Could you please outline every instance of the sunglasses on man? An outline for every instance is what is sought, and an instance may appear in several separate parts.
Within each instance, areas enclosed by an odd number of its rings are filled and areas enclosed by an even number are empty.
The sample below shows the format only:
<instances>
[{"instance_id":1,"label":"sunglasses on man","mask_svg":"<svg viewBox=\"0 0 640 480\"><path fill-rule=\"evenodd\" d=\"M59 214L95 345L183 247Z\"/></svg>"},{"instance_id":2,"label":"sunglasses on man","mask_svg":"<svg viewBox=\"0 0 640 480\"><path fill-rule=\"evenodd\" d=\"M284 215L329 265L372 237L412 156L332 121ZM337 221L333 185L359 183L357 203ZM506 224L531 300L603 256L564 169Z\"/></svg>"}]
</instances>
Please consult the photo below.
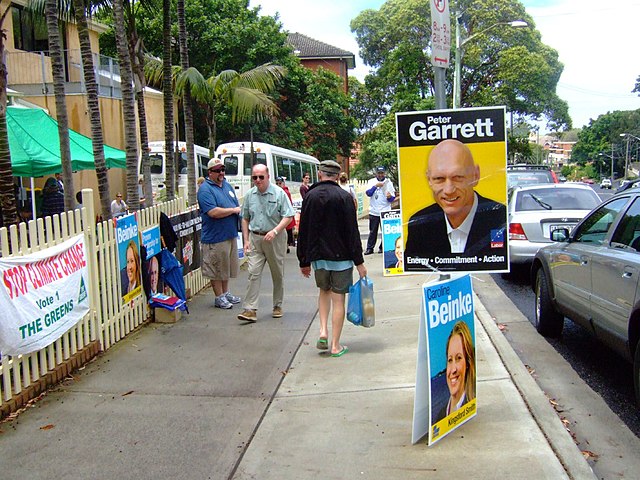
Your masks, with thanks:
<instances>
[{"instance_id":1,"label":"sunglasses on man","mask_svg":"<svg viewBox=\"0 0 640 480\"><path fill-rule=\"evenodd\" d=\"M260 179L260 180L264 180L265 178L265 176L263 175L253 175L252 178L254 181Z\"/></svg>"},{"instance_id":2,"label":"sunglasses on man","mask_svg":"<svg viewBox=\"0 0 640 480\"><path fill-rule=\"evenodd\" d=\"M222 168L211 169L208 171L216 173L220 173L225 171L225 167L220 167Z\"/></svg>"}]
</instances>

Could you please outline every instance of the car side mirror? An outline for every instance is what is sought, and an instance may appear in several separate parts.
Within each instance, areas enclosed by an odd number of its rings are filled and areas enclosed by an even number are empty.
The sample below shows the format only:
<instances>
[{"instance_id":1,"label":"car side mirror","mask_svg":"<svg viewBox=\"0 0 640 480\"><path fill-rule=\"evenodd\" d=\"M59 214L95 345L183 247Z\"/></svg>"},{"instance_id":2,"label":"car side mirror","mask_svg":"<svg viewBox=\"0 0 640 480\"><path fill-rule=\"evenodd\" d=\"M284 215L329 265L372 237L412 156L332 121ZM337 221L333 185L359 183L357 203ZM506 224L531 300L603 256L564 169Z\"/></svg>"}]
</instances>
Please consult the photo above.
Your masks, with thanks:
<instances>
[{"instance_id":1,"label":"car side mirror","mask_svg":"<svg viewBox=\"0 0 640 480\"><path fill-rule=\"evenodd\" d=\"M569 230L566 228L560 228L551 232L551 234L550 239L555 242L566 242L569 237Z\"/></svg>"}]
</instances>

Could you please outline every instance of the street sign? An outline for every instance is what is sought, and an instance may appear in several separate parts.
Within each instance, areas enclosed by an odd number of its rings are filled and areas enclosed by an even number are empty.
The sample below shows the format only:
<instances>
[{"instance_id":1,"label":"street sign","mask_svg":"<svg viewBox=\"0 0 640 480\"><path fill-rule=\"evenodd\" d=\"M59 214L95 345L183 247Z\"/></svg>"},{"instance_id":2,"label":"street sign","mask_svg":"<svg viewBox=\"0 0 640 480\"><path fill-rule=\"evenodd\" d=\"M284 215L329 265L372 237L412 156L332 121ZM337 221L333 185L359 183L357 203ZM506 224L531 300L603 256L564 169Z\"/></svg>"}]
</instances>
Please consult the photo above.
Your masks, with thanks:
<instances>
[{"instance_id":1,"label":"street sign","mask_svg":"<svg viewBox=\"0 0 640 480\"><path fill-rule=\"evenodd\" d=\"M432 42L431 57L431 62L434 67L448 68L449 62L451 39L449 7L449 0L430 0L431 14L431 38Z\"/></svg>"}]
</instances>

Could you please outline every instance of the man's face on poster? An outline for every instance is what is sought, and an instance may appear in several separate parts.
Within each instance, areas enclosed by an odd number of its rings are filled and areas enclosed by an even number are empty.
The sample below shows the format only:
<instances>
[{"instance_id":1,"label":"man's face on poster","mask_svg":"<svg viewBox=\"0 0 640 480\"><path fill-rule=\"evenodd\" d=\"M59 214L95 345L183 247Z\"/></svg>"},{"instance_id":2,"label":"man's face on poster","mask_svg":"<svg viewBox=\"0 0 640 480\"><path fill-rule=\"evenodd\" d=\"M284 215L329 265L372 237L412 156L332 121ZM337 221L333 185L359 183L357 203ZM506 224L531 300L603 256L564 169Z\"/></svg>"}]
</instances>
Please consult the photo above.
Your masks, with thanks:
<instances>
[{"instance_id":1,"label":"man's face on poster","mask_svg":"<svg viewBox=\"0 0 640 480\"><path fill-rule=\"evenodd\" d=\"M151 288L153 292L158 292L159 269L158 260L153 256L150 261L149 268L149 276Z\"/></svg>"},{"instance_id":2,"label":"man's face on poster","mask_svg":"<svg viewBox=\"0 0 640 480\"><path fill-rule=\"evenodd\" d=\"M436 202L444 211L453 228L457 228L465 219L474 204L474 188L477 184L479 179L479 167L475 165L469 149L458 141L443 141L432 151L428 161L427 178Z\"/></svg>"}]
</instances>

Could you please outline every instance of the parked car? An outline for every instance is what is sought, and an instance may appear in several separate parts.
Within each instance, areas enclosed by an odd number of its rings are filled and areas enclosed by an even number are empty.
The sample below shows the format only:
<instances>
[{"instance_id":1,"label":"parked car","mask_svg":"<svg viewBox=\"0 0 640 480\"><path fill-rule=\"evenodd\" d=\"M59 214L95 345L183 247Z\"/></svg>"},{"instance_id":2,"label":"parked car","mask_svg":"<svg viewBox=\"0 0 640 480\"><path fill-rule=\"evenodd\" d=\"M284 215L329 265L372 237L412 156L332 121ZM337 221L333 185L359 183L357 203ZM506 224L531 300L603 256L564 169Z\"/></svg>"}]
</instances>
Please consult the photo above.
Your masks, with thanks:
<instances>
[{"instance_id":1,"label":"parked car","mask_svg":"<svg viewBox=\"0 0 640 480\"><path fill-rule=\"evenodd\" d=\"M611 189L612 187L612 183L610 179L608 178L604 178L601 180L600 187L602 189Z\"/></svg>"},{"instance_id":2,"label":"parked car","mask_svg":"<svg viewBox=\"0 0 640 480\"><path fill-rule=\"evenodd\" d=\"M509 236L509 256L511 264L531 263L535 255L540 248L551 243L550 235L552 231L561 228L571 229L587 214L601 202L600 198L592 188L582 184L559 184L543 184L531 186L517 187L510 191L508 202Z\"/></svg>"},{"instance_id":3,"label":"parked car","mask_svg":"<svg viewBox=\"0 0 640 480\"><path fill-rule=\"evenodd\" d=\"M558 179L554 171L547 166L541 165L516 164L507 166L507 184L509 189L518 186L523 185L547 183L559 183Z\"/></svg>"},{"instance_id":4,"label":"parked car","mask_svg":"<svg viewBox=\"0 0 640 480\"><path fill-rule=\"evenodd\" d=\"M571 231L567 228L555 229L551 234L551 239L557 242L540 249L534 259L531 271L533 288L535 293L535 321L538 332L545 336L558 337L563 330L565 316L582 326L605 344L633 363L633 375L636 399L640 402L640 189L629 189L610 198L590 213Z\"/></svg>"}]
</instances>

